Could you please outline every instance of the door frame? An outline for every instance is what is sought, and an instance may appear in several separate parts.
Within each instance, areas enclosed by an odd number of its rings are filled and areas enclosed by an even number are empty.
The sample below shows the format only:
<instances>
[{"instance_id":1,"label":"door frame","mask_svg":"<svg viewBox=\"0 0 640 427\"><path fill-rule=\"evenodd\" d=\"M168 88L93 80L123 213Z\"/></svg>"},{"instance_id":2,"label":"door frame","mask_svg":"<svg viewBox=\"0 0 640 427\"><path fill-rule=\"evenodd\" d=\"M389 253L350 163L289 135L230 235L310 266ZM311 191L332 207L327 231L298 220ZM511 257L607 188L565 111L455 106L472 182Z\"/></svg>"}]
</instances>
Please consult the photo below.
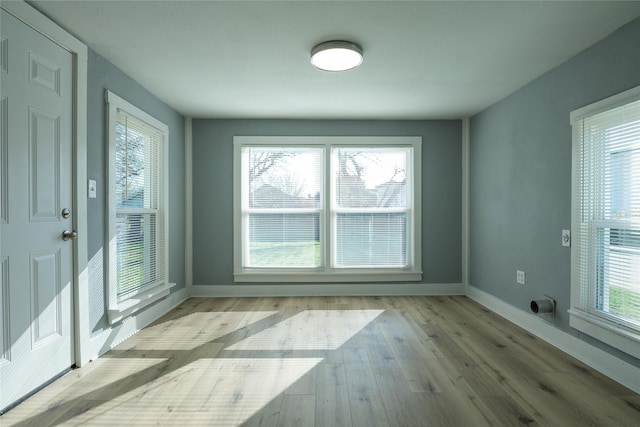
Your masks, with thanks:
<instances>
[{"instance_id":1,"label":"door frame","mask_svg":"<svg viewBox=\"0 0 640 427\"><path fill-rule=\"evenodd\" d=\"M59 45L72 55L72 86L73 90L72 101L72 170L72 198L73 226L78 234L73 251L73 300L72 327L75 365L79 367L90 361L90 356L87 351L90 338L87 256L87 151L87 73L88 51L87 46L34 8L23 1L0 2L1 8Z\"/></svg>"}]
</instances>

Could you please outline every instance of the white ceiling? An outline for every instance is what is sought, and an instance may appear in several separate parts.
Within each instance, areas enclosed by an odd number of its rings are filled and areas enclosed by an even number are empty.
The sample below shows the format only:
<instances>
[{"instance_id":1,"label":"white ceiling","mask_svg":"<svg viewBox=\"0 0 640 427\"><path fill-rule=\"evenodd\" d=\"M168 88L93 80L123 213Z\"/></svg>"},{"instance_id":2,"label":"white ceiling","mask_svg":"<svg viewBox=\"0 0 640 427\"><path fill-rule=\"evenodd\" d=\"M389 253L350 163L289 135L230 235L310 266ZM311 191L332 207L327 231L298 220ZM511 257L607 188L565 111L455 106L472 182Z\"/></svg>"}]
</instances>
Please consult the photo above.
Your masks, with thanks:
<instances>
[{"instance_id":1,"label":"white ceiling","mask_svg":"<svg viewBox=\"0 0 640 427\"><path fill-rule=\"evenodd\" d=\"M475 114L598 41L640 15L640 1L550 1L439 1L87 1L30 1L33 5L76 36L97 52L182 114L202 118L420 119L433 118L459 118ZM365 61L359 68L341 73L322 72L309 64L309 53L314 44L333 39L345 39L362 45Z\"/></svg>"}]
</instances>

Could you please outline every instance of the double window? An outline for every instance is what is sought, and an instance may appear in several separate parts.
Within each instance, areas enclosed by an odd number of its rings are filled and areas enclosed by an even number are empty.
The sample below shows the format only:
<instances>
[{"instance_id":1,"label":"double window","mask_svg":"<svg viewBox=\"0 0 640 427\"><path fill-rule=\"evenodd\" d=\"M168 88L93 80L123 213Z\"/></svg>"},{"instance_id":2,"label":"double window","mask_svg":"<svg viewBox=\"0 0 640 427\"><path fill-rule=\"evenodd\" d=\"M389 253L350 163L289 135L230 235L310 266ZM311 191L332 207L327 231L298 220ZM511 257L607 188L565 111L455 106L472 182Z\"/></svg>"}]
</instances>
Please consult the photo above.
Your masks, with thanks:
<instances>
[{"instance_id":1,"label":"double window","mask_svg":"<svg viewBox=\"0 0 640 427\"><path fill-rule=\"evenodd\" d=\"M576 328L635 356L640 358L640 236L640 87L571 113L574 132L574 218L573 222L574 238L574 249L572 261L572 294L571 325Z\"/></svg>"},{"instance_id":2,"label":"double window","mask_svg":"<svg viewBox=\"0 0 640 427\"><path fill-rule=\"evenodd\" d=\"M167 294L169 290L167 265L167 236L166 156L169 127L112 93L106 92L109 109L109 170L108 265L109 315L112 323Z\"/></svg>"},{"instance_id":3,"label":"double window","mask_svg":"<svg viewBox=\"0 0 640 427\"><path fill-rule=\"evenodd\" d=\"M420 169L419 164L421 139L415 137L235 137L235 281L377 281L420 280Z\"/></svg>"}]
</instances>

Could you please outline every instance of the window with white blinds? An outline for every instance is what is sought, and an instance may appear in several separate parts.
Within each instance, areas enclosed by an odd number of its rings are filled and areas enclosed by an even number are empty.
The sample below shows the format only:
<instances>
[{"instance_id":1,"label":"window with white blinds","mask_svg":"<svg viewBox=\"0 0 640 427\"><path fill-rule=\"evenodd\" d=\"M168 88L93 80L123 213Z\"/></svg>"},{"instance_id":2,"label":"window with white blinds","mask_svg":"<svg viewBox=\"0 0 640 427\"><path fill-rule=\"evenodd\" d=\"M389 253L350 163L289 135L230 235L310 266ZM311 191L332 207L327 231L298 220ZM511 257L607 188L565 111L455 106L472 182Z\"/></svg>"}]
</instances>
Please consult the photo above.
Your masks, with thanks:
<instances>
[{"instance_id":1,"label":"window with white blinds","mask_svg":"<svg viewBox=\"0 0 640 427\"><path fill-rule=\"evenodd\" d=\"M419 280L421 276L417 231L420 227L419 194L416 190L416 168L419 175L420 137L235 137L235 281L382 281Z\"/></svg>"},{"instance_id":2,"label":"window with white blinds","mask_svg":"<svg viewBox=\"0 0 640 427\"><path fill-rule=\"evenodd\" d=\"M110 107L109 218L109 262L110 312L121 316L123 307L129 308L160 293L166 294L168 290L167 252L166 185L166 152L168 133L167 126L108 91L107 98Z\"/></svg>"},{"instance_id":3,"label":"window with white blinds","mask_svg":"<svg viewBox=\"0 0 640 427\"><path fill-rule=\"evenodd\" d=\"M625 351L629 348L639 353L640 331L640 90L636 89L577 111L572 114L572 123L574 130L575 167L574 186L574 251L573 256L571 325ZM607 339L607 330L617 335Z\"/></svg>"},{"instance_id":4,"label":"window with white blinds","mask_svg":"<svg viewBox=\"0 0 640 427\"><path fill-rule=\"evenodd\" d=\"M336 147L332 148L332 212L335 247L333 265L338 268L349 267L394 267L405 268L408 264L409 246L408 226L412 208L412 147Z\"/></svg>"}]
</instances>

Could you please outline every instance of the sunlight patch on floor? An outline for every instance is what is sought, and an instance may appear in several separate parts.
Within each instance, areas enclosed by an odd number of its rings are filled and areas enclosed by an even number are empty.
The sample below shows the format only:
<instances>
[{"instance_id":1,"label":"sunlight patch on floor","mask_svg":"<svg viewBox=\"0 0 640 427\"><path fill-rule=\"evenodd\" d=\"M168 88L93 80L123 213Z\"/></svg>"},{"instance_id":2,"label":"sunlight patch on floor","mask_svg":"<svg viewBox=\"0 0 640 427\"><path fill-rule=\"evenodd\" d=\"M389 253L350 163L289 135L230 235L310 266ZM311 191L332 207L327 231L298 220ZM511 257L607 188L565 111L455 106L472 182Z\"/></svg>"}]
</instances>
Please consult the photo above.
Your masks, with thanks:
<instances>
[{"instance_id":1,"label":"sunlight patch on floor","mask_svg":"<svg viewBox=\"0 0 640 427\"><path fill-rule=\"evenodd\" d=\"M360 331L370 322L380 315L385 310L305 310L277 324L226 348L228 350L334 350L342 345Z\"/></svg>"},{"instance_id":2,"label":"sunlight patch on floor","mask_svg":"<svg viewBox=\"0 0 640 427\"><path fill-rule=\"evenodd\" d=\"M234 359L197 360L175 371L149 382L93 407L89 401L85 406L86 411L67 421L72 424L89 424L93 426L134 425L153 425L160 420L162 424L175 424L189 420L192 425L198 425L233 426L241 425L322 361L321 358L262 359L246 358Z\"/></svg>"},{"instance_id":3,"label":"sunlight patch on floor","mask_svg":"<svg viewBox=\"0 0 640 427\"><path fill-rule=\"evenodd\" d=\"M269 311L241 312L236 311L232 312L204 312L192 313L174 320L168 321L147 327L116 347L119 351L134 348L138 350L192 350L198 347L209 343L242 328L277 314L277 311Z\"/></svg>"}]
</instances>

